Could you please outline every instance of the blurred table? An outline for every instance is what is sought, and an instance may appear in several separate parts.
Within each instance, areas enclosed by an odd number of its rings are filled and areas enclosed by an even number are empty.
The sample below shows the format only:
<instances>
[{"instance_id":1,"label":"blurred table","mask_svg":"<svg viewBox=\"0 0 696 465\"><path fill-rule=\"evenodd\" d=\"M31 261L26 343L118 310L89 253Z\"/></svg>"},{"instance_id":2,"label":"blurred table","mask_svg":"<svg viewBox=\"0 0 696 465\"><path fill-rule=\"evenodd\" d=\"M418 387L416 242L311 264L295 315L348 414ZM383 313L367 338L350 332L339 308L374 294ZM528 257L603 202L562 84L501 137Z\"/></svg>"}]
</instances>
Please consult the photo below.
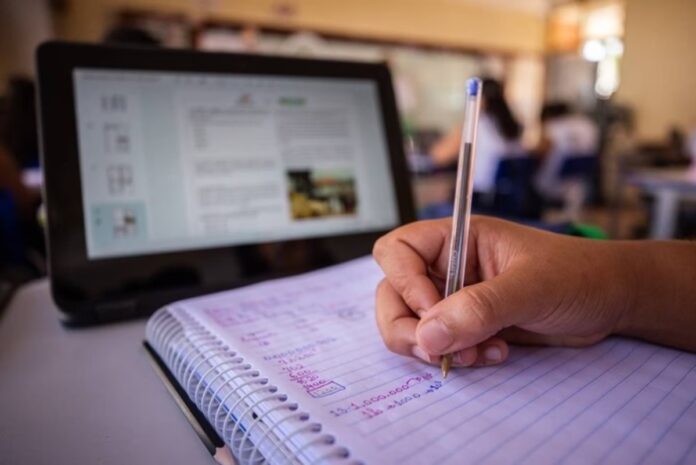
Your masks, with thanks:
<instances>
[{"instance_id":1,"label":"blurred table","mask_svg":"<svg viewBox=\"0 0 696 465\"><path fill-rule=\"evenodd\" d=\"M637 171L628 175L625 182L639 189L655 199L652 215L650 233L650 237L656 239L670 239L674 237L679 209L680 202L684 200L696 200L696 168L686 169L648 169Z\"/></svg>"},{"instance_id":2,"label":"blurred table","mask_svg":"<svg viewBox=\"0 0 696 465\"><path fill-rule=\"evenodd\" d=\"M26 285L18 291L0 318L0 464L98 464L107 465L164 463L174 465L215 464L151 366L142 344L145 332L145 319L83 329L67 329L59 323L57 310L51 298L48 281L42 280Z\"/></svg>"}]
</instances>

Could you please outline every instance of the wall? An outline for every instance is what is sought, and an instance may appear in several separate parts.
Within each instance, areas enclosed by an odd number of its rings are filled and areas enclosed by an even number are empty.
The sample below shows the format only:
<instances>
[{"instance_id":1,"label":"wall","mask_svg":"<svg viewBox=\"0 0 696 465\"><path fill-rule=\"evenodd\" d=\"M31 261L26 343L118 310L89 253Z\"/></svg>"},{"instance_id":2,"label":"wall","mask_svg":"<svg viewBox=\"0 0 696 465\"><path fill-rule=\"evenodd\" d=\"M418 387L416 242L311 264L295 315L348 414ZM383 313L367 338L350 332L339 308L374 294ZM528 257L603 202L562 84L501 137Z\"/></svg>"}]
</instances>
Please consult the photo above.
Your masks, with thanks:
<instances>
[{"instance_id":1,"label":"wall","mask_svg":"<svg viewBox=\"0 0 696 465\"><path fill-rule=\"evenodd\" d=\"M7 76L13 74L32 75L34 68L34 59L33 51L40 42L50 38L53 34L53 30L49 10L44 0L1 0L0 5L0 75L1 79L0 86L4 86Z\"/></svg>"},{"instance_id":2,"label":"wall","mask_svg":"<svg viewBox=\"0 0 696 465\"><path fill-rule=\"evenodd\" d=\"M307 28L323 32L386 40L414 41L431 44L493 51L542 53L544 45L545 18L542 13L514 8L505 8L503 4L491 6L484 2L467 0L229 0L66 0L67 9L58 19L59 34L66 38L80 40L97 40L110 23L113 13L122 7L174 13L183 13L192 18L208 18L250 22L268 26Z\"/></svg>"},{"instance_id":3,"label":"wall","mask_svg":"<svg viewBox=\"0 0 696 465\"><path fill-rule=\"evenodd\" d=\"M693 23L696 18L696 0L628 0L626 15L625 53L621 67L622 80L617 95L617 102L631 105L636 111L638 136L642 139L664 139L667 130L674 125L687 129L696 127L696 54L693 49L696 42L696 28Z\"/></svg>"}]
</instances>

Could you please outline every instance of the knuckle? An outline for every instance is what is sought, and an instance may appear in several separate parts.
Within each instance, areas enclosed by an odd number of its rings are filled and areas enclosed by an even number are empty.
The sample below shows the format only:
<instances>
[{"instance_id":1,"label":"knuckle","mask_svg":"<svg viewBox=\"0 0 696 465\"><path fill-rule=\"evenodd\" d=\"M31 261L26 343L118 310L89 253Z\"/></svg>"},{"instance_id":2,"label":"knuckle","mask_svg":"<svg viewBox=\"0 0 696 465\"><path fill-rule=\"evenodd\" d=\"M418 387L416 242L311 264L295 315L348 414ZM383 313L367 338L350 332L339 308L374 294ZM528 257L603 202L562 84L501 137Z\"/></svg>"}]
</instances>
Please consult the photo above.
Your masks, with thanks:
<instances>
[{"instance_id":1,"label":"knuckle","mask_svg":"<svg viewBox=\"0 0 696 465\"><path fill-rule=\"evenodd\" d=\"M391 352L404 355L410 355L410 348L412 344L409 340L408 336L396 325L389 325L383 333L383 339L385 347Z\"/></svg>"},{"instance_id":2,"label":"knuckle","mask_svg":"<svg viewBox=\"0 0 696 465\"><path fill-rule=\"evenodd\" d=\"M416 287L410 280L406 279L402 279L397 281L396 286L400 293L404 302L412 308L414 307L418 300L418 292Z\"/></svg>"},{"instance_id":3,"label":"knuckle","mask_svg":"<svg viewBox=\"0 0 696 465\"><path fill-rule=\"evenodd\" d=\"M373 257L379 262L386 254L389 248L388 244L391 242L391 233L379 237L375 242L373 246L372 253Z\"/></svg>"},{"instance_id":4,"label":"knuckle","mask_svg":"<svg viewBox=\"0 0 696 465\"><path fill-rule=\"evenodd\" d=\"M379 259L383 251L383 240L384 236L382 236L377 239L373 245L372 250L372 254L375 259Z\"/></svg>"}]
</instances>

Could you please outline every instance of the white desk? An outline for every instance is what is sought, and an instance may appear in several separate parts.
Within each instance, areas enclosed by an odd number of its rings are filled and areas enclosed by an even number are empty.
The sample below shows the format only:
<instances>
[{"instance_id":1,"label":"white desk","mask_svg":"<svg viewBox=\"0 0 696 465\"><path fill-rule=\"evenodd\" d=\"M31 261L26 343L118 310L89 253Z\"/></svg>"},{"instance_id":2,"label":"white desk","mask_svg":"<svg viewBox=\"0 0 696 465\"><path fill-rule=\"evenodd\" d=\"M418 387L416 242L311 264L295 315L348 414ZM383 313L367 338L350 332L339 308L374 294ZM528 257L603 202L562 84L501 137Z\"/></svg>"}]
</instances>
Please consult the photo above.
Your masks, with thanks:
<instances>
[{"instance_id":1,"label":"white desk","mask_svg":"<svg viewBox=\"0 0 696 465\"><path fill-rule=\"evenodd\" d=\"M696 169L653 169L639 171L628 176L626 182L653 196L655 200L655 206L652 216L652 221L650 233L651 238L658 239L669 239L674 238L679 205L682 200L696 200Z\"/></svg>"},{"instance_id":2,"label":"white desk","mask_svg":"<svg viewBox=\"0 0 696 465\"><path fill-rule=\"evenodd\" d=\"M59 324L57 311L49 295L49 287L47 281L40 281L26 286L18 292L0 317L0 464L65 465L215 464L160 380L151 368L142 344L145 320L140 320L87 329L67 329Z\"/></svg>"}]
</instances>

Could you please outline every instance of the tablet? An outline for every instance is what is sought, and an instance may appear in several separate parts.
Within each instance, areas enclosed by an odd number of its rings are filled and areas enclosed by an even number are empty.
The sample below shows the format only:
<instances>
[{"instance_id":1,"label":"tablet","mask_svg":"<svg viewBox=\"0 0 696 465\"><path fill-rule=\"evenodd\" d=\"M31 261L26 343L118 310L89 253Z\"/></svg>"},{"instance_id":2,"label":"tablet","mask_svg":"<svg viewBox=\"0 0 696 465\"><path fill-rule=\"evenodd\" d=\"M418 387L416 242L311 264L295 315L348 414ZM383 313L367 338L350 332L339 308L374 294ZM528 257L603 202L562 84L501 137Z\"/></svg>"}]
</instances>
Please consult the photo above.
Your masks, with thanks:
<instances>
[{"instance_id":1,"label":"tablet","mask_svg":"<svg viewBox=\"0 0 696 465\"><path fill-rule=\"evenodd\" d=\"M390 75L384 64L374 64L173 50L128 48L52 42L41 45L37 52L42 152L46 204L50 279L53 297L69 323L90 323L146 314L172 300L329 265L369 253L377 236L414 218L411 196Z\"/></svg>"}]
</instances>

